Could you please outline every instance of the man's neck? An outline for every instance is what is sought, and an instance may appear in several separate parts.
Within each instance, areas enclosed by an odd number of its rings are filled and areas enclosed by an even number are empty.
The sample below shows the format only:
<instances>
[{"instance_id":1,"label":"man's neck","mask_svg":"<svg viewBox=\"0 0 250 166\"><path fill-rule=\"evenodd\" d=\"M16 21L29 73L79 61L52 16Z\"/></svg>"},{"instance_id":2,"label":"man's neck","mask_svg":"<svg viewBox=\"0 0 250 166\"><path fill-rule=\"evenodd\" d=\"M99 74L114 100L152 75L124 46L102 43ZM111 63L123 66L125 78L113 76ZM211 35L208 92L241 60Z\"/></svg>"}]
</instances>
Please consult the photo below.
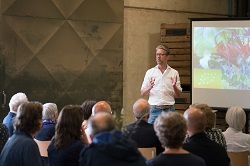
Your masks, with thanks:
<instances>
[{"instance_id":1,"label":"man's neck","mask_svg":"<svg viewBox=\"0 0 250 166\"><path fill-rule=\"evenodd\" d=\"M158 68L162 71L165 71L167 68L167 64L158 64Z\"/></svg>"}]
</instances>

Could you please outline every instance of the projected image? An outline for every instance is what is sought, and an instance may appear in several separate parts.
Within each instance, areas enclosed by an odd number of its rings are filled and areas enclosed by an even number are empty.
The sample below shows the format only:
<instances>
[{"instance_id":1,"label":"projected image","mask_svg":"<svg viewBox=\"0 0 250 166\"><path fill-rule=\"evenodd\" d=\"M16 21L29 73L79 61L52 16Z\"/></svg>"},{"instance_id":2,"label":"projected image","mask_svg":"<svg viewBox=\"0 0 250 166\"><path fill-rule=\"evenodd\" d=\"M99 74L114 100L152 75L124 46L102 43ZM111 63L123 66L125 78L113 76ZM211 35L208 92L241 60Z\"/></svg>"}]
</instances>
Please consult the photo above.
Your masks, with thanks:
<instances>
[{"instance_id":1,"label":"projected image","mask_svg":"<svg viewBox=\"0 0 250 166\"><path fill-rule=\"evenodd\" d=\"M229 27L225 28L221 27L195 27L193 30L193 58L193 82L195 88L204 88L227 89L231 89L250 90L250 27Z\"/></svg>"}]
</instances>

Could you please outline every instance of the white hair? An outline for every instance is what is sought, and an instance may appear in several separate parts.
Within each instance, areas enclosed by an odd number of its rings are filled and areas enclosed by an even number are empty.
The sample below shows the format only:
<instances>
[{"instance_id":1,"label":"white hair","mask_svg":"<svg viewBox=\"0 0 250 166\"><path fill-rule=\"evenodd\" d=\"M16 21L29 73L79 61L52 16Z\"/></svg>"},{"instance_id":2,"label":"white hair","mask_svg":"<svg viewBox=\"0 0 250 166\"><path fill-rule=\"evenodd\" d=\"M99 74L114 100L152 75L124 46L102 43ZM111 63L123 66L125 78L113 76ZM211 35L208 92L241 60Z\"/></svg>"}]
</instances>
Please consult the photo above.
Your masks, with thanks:
<instances>
[{"instance_id":1,"label":"white hair","mask_svg":"<svg viewBox=\"0 0 250 166\"><path fill-rule=\"evenodd\" d=\"M18 112L17 111L19 106L29 101L28 100L28 99L25 93L20 92L18 93L17 93L11 97L9 104L10 111Z\"/></svg>"},{"instance_id":2,"label":"white hair","mask_svg":"<svg viewBox=\"0 0 250 166\"><path fill-rule=\"evenodd\" d=\"M58 112L57 105L54 103L47 103L43 105L43 109L42 114L43 119L53 119L55 114L56 113Z\"/></svg>"},{"instance_id":3,"label":"white hair","mask_svg":"<svg viewBox=\"0 0 250 166\"><path fill-rule=\"evenodd\" d=\"M227 111L226 116L226 121L229 126L230 127L231 127L240 131L244 128L246 121L246 115L243 109L239 106L234 106L230 107Z\"/></svg>"}]
</instances>

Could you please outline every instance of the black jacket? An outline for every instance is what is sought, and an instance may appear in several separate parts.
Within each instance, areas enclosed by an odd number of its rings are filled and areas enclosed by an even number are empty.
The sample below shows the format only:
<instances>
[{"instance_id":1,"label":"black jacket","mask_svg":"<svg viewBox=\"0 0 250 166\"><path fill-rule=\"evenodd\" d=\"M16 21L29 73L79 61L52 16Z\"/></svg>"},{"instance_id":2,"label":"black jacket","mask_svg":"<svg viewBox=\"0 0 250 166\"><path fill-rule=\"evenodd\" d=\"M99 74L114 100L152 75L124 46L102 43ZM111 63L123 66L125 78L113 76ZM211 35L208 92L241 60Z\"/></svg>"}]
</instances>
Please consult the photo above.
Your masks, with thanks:
<instances>
[{"instance_id":1,"label":"black jacket","mask_svg":"<svg viewBox=\"0 0 250 166\"><path fill-rule=\"evenodd\" d=\"M161 144L158 139L154 130L154 128L152 124L150 124L143 120L137 120L136 122L123 127L122 130L124 136L133 140L136 142L138 148L156 147L156 151L157 155L164 151L164 150L161 145Z\"/></svg>"},{"instance_id":2,"label":"black jacket","mask_svg":"<svg viewBox=\"0 0 250 166\"><path fill-rule=\"evenodd\" d=\"M145 160L137 149L136 145L131 141L123 137L121 132L117 130L115 130L111 132L105 132L98 134L94 137L93 143L91 143L89 147L85 148L81 151L80 158L80 166L135 166L146 166Z\"/></svg>"},{"instance_id":3,"label":"black jacket","mask_svg":"<svg viewBox=\"0 0 250 166\"><path fill-rule=\"evenodd\" d=\"M192 153L204 159L206 166L229 166L230 162L230 160L224 147L211 140L207 137L205 133L198 133L189 138L188 143L183 144L183 148Z\"/></svg>"}]
</instances>

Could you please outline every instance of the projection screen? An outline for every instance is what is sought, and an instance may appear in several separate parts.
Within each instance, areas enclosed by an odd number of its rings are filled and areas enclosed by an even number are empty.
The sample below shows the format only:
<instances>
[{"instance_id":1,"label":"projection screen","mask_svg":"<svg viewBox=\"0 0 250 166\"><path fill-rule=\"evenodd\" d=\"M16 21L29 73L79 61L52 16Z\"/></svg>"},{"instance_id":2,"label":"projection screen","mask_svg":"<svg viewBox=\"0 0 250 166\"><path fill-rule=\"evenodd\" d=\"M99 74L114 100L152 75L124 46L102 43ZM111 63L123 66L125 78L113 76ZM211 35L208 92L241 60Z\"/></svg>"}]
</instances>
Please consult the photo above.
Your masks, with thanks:
<instances>
[{"instance_id":1,"label":"projection screen","mask_svg":"<svg viewBox=\"0 0 250 166\"><path fill-rule=\"evenodd\" d=\"M246 109L250 109L250 21L245 18L238 19L234 18L223 18L209 19L191 19L191 38L192 80L191 96L192 103L205 103L212 107L216 107L227 108L234 105L238 105Z\"/></svg>"}]
</instances>

